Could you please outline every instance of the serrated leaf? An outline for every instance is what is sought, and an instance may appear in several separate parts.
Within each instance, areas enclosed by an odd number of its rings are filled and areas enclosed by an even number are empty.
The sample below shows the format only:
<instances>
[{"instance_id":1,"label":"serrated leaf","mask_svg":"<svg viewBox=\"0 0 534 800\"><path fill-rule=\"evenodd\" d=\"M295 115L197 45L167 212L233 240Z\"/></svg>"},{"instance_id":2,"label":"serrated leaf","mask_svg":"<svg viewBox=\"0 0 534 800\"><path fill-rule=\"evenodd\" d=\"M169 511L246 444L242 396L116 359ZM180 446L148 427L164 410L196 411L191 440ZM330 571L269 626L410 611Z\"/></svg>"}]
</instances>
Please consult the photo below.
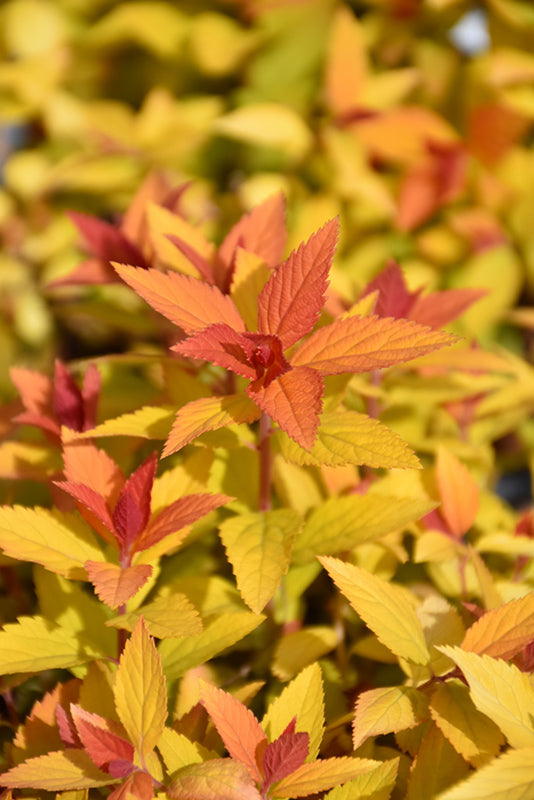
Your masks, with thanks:
<instances>
[{"instance_id":1,"label":"serrated leaf","mask_svg":"<svg viewBox=\"0 0 534 800\"><path fill-rule=\"evenodd\" d=\"M473 523L477 514L479 505L479 491L478 486L465 466L450 452L443 445L438 448L436 469L439 488L442 501L442 513L453 535L459 538L467 532Z\"/></svg>"},{"instance_id":2,"label":"serrated leaf","mask_svg":"<svg viewBox=\"0 0 534 800\"><path fill-rule=\"evenodd\" d=\"M404 592L398 587L361 568L328 556L318 558L338 587L348 599L352 606L366 624L377 636L379 640L398 657L407 659L419 664L427 664L430 659L421 624L412 605L407 601Z\"/></svg>"},{"instance_id":3,"label":"serrated leaf","mask_svg":"<svg viewBox=\"0 0 534 800\"><path fill-rule=\"evenodd\" d=\"M475 707L470 697L468 687L458 681L449 681L437 687L430 701L430 712L433 720L458 753L475 767L480 767L497 754L504 743L504 738L498 727L484 714Z\"/></svg>"},{"instance_id":4,"label":"serrated leaf","mask_svg":"<svg viewBox=\"0 0 534 800\"><path fill-rule=\"evenodd\" d=\"M268 741L257 719L250 710L230 694L202 680L200 686L200 698L221 737L230 756L245 765L254 781L261 783L262 779L256 756L257 748Z\"/></svg>"},{"instance_id":5,"label":"serrated leaf","mask_svg":"<svg viewBox=\"0 0 534 800\"><path fill-rule=\"evenodd\" d=\"M160 639L184 637L195 635L201 632L203 628L201 619L197 611L184 594L177 593L169 594L165 593L135 612L123 614L106 623L110 626L133 631L138 622L141 613L150 636Z\"/></svg>"},{"instance_id":6,"label":"serrated leaf","mask_svg":"<svg viewBox=\"0 0 534 800\"><path fill-rule=\"evenodd\" d=\"M203 750L202 746L195 742L190 741L186 736L169 727L165 727L158 742L157 748L160 752L168 772L172 774L179 769L194 763L201 763L203 760Z\"/></svg>"},{"instance_id":7,"label":"serrated leaf","mask_svg":"<svg viewBox=\"0 0 534 800\"><path fill-rule=\"evenodd\" d=\"M410 448L398 435L376 420L354 411L324 412L321 418L315 442L309 450L304 450L295 442L283 436L279 439L282 452L285 458L291 462L300 465L327 466L342 466L348 464L360 465L364 464L373 467L417 469L421 467L419 460Z\"/></svg>"},{"instance_id":8,"label":"serrated leaf","mask_svg":"<svg viewBox=\"0 0 534 800\"><path fill-rule=\"evenodd\" d=\"M367 494L362 496L354 495L330 498L310 514L294 546L293 557L296 562L307 560L316 555L328 555L338 552L349 550L365 542L373 541L395 530L402 530L405 526L427 514L435 507L435 503L424 499Z\"/></svg>"},{"instance_id":9,"label":"serrated leaf","mask_svg":"<svg viewBox=\"0 0 534 800\"><path fill-rule=\"evenodd\" d=\"M94 657L81 646L77 636L71 631L55 625L41 617L20 617L17 623L6 624L0 634L0 672L5 675L20 672L39 672L47 669L66 668L84 663Z\"/></svg>"},{"instance_id":10,"label":"serrated leaf","mask_svg":"<svg viewBox=\"0 0 534 800\"><path fill-rule=\"evenodd\" d=\"M214 324L223 323L238 331L244 330L244 323L231 298L223 293L217 288L192 277L173 273L164 273L154 269L145 270L115 263L113 265L120 277L127 283L157 311L187 333L192 334Z\"/></svg>"},{"instance_id":11,"label":"serrated leaf","mask_svg":"<svg viewBox=\"0 0 534 800\"><path fill-rule=\"evenodd\" d=\"M534 640L534 594L528 594L523 597L509 602L502 606L490 610L474 623L468 630L460 646L464 650L480 654L485 654L506 660L510 659L519 652L528 644Z\"/></svg>"},{"instance_id":12,"label":"serrated leaf","mask_svg":"<svg viewBox=\"0 0 534 800\"><path fill-rule=\"evenodd\" d=\"M310 738L308 759L311 761L317 757L324 730L324 695L321 668L316 662L306 668L288 684L277 698L271 702L267 711L261 722L262 727L271 742L280 736L296 716L296 730L309 733Z\"/></svg>"},{"instance_id":13,"label":"serrated leaf","mask_svg":"<svg viewBox=\"0 0 534 800\"><path fill-rule=\"evenodd\" d=\"M168 436L176 411L174 407L162 406L145 406L128 413L109 419L82 435L86 438L94 438L110 436L129 436L150 439L164 439Z\"/></svg>"},{"instance_id":14,"label":"serrated leaf","mask_svg":"<svg viewBox=\"0 0 534 800\"><path fill-rule=\"evenodd\" d=\"M359 776L332 790L322 800L352 800L356 798L360 800L389 800L392 791L396 780L399 767L399 759L391 759L381 763L371 771Z\"/></svg>"},{"instance_id":15,"label":"serrated leaf","mask_svg":"<svg viewBox=\"0 0 534 800\"><path fill-rule=\"evenodd\" d=\"M199 634L180 640L165 640L159 644L159 652L161 656L164 673L169 681L176 679L192 668L201 665L237 642L257 627L265 618L260 615L256 615L251 612L240 612L236 613L222 613L216 618L205 624L204 630Z\"/></svg>"},{"instance_id":16,"label":"serrated leaf","mask_svg":"<svg viewBox=\"0 0 534 800\"><path fill-rule=\"evenodd\" d=\"M224 239L218 253L220 259L226 264L230 264L238 247L259 257L266 264L271 267L276 267L282 259L287 236L285 226L285 199L283 194L278 192L252 208L249 214L243 215L230 231Z\"/></svg>"},{"instance_id":17,"label":"serrated leaf","mask_svg":"<svg viewBox=\"0 0 534 800\"><path fill-rule=\"evenodd\" d=\"M476 707L499 727L513 747L529 747L534 744L534 690L527 675L513 665L486 655L465 652L459 647L442 646L438 648L454 661L462 671L469 685L471 697Z\"/></svg>"},{"instance_id":18,"label":"serrated leaf","mask_svg":"<svg viewBox=\"0 0 534 800\"><path fill-rule=\"evenodd\" d=\"M61 514L42 508L31 509L18 506L0 508L0 545L8 555L19 560L30 561L40 564L51 571L72 579L86 580L84 564L87 560L99 560L102 556L102 551L95 536L85 523L73 514Z\"/></svg>"},{"instance_id":19,"label":"serrated leaf","mask_svg":"<svg viewBox=\"0 0 534 800\"><path fill-rule=\"evenodd\" d=\"M258 418L260 413L256 405L245 395L229 395L227 396L202 398L192 401L179 410L177 414L163 451L163 455L166 456L180 449L203 433L221 428L234 423L252 422Z\"/></svg>"},{"instance_id":20,"label":"serrated leaf","mask_svg":"<svg viewBox=\"0 0 534 800\"><path fill-rule=\"evenodd\" d=\"M353 744L355 750L370 736L396 732L414 727L425 720L428 716L428 702L422 693L411 687L402 686L373 689L363 692L359 695L356 704L353 725Z\"/></svg>"},{"instance_id":21,"label":"serrated leaf","mask_svg":"<svg viewBox=\"0 0 534 800\"><path fill-rule=\"evenodd\" d=\"M313 333L295 352L291 358L292 365L307 365L319 371L324 375L331 375L346 372L365 372L405 362L457 341L456 337L406 320L370 316L368 317L353 317L337 320Z\"/></svg>"},{"instance_id":22,"label":"serrated leaf","mask_svg":"<svg viewBox=\"0 0 534 800\"><path fill-rule=\"evenodd\" d=\"M94 764L88 754L81 750L71 749L64 751L56 751L30 759L14 767L2 776L2 785L8 788L33 788L51 791L97 787L106 786L113 782L111 776L100 771Z\"/></svg>"},{"instance_id":23,"label":"serrated leaf","mask_svg":"<svg viewBox=\"0 0 534 800\"><path fill-rule=\"evenodd\" d=\"M165 724L167 713L167 693L160 658L142 620L137 625L121 656L113 690L118 714L127 733L143 758L154 750Z\"/></svg>"},{"instance_id":24,"label":"serrated leaf","mask_svg":"<svg viewBox=\"0 0 534 800\"><path fill-rule=\"evenodd\" d=\"M301 517L291 509L280 509L272 511L246 514L226 519L219 528L221 538L234 572L239 590L247 605L256 613L260 613L273 595L289 567L293 543L300 529Z\"/></svg>"},{"instance_id":25,"label":"serrated leaf","mask_svg":"<svg viewBox=\"0 0 534 800\"><path fill-rule=\"evenodd\" d=\"M84 747L97 767L108 770L108 765L114 761L133 761L134 749L132 744L114 732L113 727L108 721L96 714L87 711L78 705L71 703L70 708L71 715L78 735Z\"/></svg>"},{"instance_id":26,"label":"serrated leaf","mask_svg":"<svg viewBox=\"0 0 534 800\"><path fill-rule=\"evenodd\" d=\"M309 752L309 736L306 732L294 732L295 719L292 725L288 726L284 733L273 742L269 743L263 752L262 761L262 769L264 777L263 792L265 795L268 788L293 772L305 762Z\"/></svg>"},{"instance_id":27,"label":"serrated leaf","mask_svg":"<svg viewBox=\"0 0 534 800\"><path fill-rule=\"evenodd\" d=\"M261 800L260 794L252 783L247 768L241 763L228 759L214 759L203 763L190 765L179 770L167 790L167 794L176 800Z\"/></svg>"},{"instance_id":28,"label":"serrated leaf","mask_svg":"<svg viewBox=\"0 0 534 800\"><path fill-rule=\"evenodd\" d=\"M368 759L345 757L335 757L304 764L290 775L280 781L276 788L275 793L277 797L286 798L296 798L323 791L370 771L377 767L379 762Z\"/></svg>"},{"instance_id":29,"label":"serrated leaf","mask_svg":"<svg viewBox=\"0 0 534 800\"><path fill-rule=\"evenodd\" d=\"M258 299L258 332L278 335L287 349L312 330L322 309L339 230L339 221L335 219L327 223L296 250L275 270L263 289Z\"/></svg>"},{"instance_id":30,"label":"serrated leaf","mask_svg":"<svg viewBox=\"0 0 534 800\"><path fill-rule=\"evenodd\" d=\"M509 750L474 773L466 780L453 786L438 796L435 800L531 800L534 796L534 748L530 747L516 750Z\"/></svg>"},{"instance_id":31,"label":"serrated leaf","mask_svg":"<svg viewBox=\"0 0 534 800\"><path fill-rule=\"evenodd\" d=\"M94 586L98 597L111 608L115 609L127 602L146 582L152 573L152 567L148 565L139 565L122 568L117 565L105 562L87 561L85 567L89 579Z\"/></svg>"}]
</instances>

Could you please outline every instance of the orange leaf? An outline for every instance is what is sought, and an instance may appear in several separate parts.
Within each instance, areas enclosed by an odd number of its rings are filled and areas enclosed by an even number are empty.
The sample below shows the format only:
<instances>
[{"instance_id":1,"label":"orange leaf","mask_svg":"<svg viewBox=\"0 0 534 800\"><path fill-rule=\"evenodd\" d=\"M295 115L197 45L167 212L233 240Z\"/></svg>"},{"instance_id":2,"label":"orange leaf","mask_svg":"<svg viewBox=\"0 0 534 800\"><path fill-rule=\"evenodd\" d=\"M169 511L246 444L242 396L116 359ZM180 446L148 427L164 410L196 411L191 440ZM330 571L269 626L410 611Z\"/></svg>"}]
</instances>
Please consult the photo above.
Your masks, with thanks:
<instances>
[{"instance_id":1,"label":"orange leaf","mask_svg":"<svg viewBox=\"0 0 534 800\"><path fill-rule=\"evenodd\" d=\"M467 288L463 289L452 289L434 292L417 298L410 312L410 318L420 324L435 328L441 328L457 318L475 302L483 297L488 293L486 289Z\"/></svg>"},{"instance_id":2,"label":"orange leaf","mask_svg":"<svg viewBox=\"0 0 534 800\"><path fill-rule=\"evenodd\" d=\"M250 213L242 217L232 228L223 241L218 253L219 258L227 268L231 267L238 246L259 256L268 266L275 267L282 261L287 236L285 226L285 198L280 192L268 198L262 203L254 207Z\"/></svg>"},{"instance_id":3,"label":"orange leaf","mask_svg":"<svg viewBox=\"0 0 534 800\"><path fill-rule=\"evenodd\" d=\"M122 279L127 283L157 311L189 334L199 331L213 324L224 323L241 332L245 328L244 322L230 297L224 294L217 288L192 277L175 273L163 273L154 269L145 270L129 266L114 263L114 267Z\"/></svg>"},{"instance_id":4,"label":"orange leaf","mask_svg":"<svg viewBox=\"0 0 534 800\"><path fill-rule=\"evenodd\" d=\"M261 784L262 778L258 765L256 756L259 746L267 743L267 739L261 725L251 711L232 695L204 681L199 681L201 700L213 721L218 732L221 737L230 756L246 766L254 780Z\"/></svg>"},{"instance_id":5,"label":"orange leaf","mask_svg":"<svg viewBox=\"0 0 534 800\"><path fill-rule=\"evenodd\" d=\"M361 26L358 21L348 8L341 6L335 13L329 41L326 76L326 94L330 108L337 115L343 115L358 107L360 97L368 75L368 66L367 51Z\"/></svg>"},{"instance_id":6,"label":"orange leaf","mask_svg":"<svg viewBox=\"0 0 534 800\"><path fill-rule=\"evenodd\" d=\"M110 607L115 609L127 602L146 582L152 573L152 566L142 564L125 568L105 562L87 561L84 566L99 598Z\"/></svg>"},{"instance_id":7,"label":"orange leaf","mask_svg":"<svg viewBox=\"0 0 534 800\"><path fill-rule=\"evenodd\" d=\"M304 764L287 777L282 779L275 789L275 796L283 798L297 798L324 791L345 782L371 771L381 763L371 759L345 757L333 757Z\"/></svg>"},{"instance_id":8,"label":"orange leaf","mask_svg":"<svg viewBox=\"0 0 534 800\"><path fill-rule=\"evenodd\" d=\"M266 387L260 387L257 391L253 391L252 385L247 388L247 395L290 436L303 447L308 449L312 447L317 433L324 389L323 381L320 374L314 370L303 366L293 368L288 372L281 375Z\"/></svg>"},{"instance_id":9,"label":"orange leaf","mask_svg":"<svg viewBox=\"0 0 534 800\"><path fill-rule=\"evenodd\" d=\"M229 759L211 759L205 762L192 764L178 770L167 790L168 796L177 800L262 800L257 788L252 783L251 778L246 767L242 763Z\"/></svg>"},{"instance_id":10,"label":"orange leaf","mask_svg":"<svg viewBox=\"0 0 534 800\"><path fill-rule=\"evenodd\" d=\"M235 498L220 494L194 494L181 497L166 507L154 517L135 544L135 551L145 550L160 541L167 536L192 524L210 512Z\"/></svg>"},{"instance_id":11,"label":"orange leaf","mask_svg":"<svg viewBox=\"0 0 534 800\"><path fill-rule=\"evenodd\" d=\"M534 640L534 595L530 593L523 597L509 602L486 613L471 626L466 633L461 645L464 650L480 654L487 654L493 657L508 660L518 653L527 645Z\"/></svg>"},{"instance_id":12,"label":"orange leaf","mask_svg":"<svg viewBox=\"0 0 534 800\"><path fill-rule=\"evenodd\" d=\"M76 484L83 484L104 498L113 508L124 483L124 477L119 467L107 454L104 450L98 448L90 441L71 440L65 443L64 452L65 478L70 482Z\"/></svg>"},{"instance_id":13,"label":"orange leaf","mask_svg":"<svg viewBox=\"0 0 534 800\"><path fill-rule=\"evenodd\" d=\"M346 372L364 372L381 368L407 361L457 341L456 337L406 320L372 316L368 317L353 317L335 321L329 325L318 330L298 348L291 358L292 365L307 365L325 375L331 375Z\"/></svg>"},{"instance_id":14,"label":"orange leaf","mask_svg":"<svg viewBox=\"0 0 534 800\"><path fill-rule=\"evenodd\" d=\"M437 463L437 478L442 501L442 513L452 534L459 538L467 532L475 520L479 505L479 490L476 483L466 468L452 453L442 446L438 448Z\"/></svg>"},{"instance_id":15,"label":"orange leaf","mask_svg":"<svg viewBox=\"0 0 534 800\"><path fill-rule=\"evenodd\" d=\"M264 287L258 299L258 331L265 333L275 334L282 340L285 350L312 330L322 308L338 234L339 221L335 218L325 225L290 255L288 259L275 270Z\"/></svg>"}]
</instances>

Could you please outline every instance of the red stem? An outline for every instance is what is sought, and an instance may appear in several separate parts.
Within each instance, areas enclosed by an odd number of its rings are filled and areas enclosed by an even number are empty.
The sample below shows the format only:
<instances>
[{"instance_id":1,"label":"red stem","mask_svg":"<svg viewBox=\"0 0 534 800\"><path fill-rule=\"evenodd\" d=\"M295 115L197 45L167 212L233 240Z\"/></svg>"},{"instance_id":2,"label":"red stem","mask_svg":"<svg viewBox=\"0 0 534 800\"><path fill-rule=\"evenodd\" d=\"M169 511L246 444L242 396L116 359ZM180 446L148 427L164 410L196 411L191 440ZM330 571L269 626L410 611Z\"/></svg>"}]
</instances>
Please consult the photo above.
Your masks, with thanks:
<instances>
[{"instance_id":1,"label":"red stem","mask_svg":"<svg viewBox=\"0 0 534 800\"><path fill-rule=\"evenodd\" d=\"M271 472L272 466L270 448L271 420L268 415L262 412L260 417L259 426L259 441L257 446L259 457L259 510L263 512L271 510Z\"/></svg>"}]
</instances>

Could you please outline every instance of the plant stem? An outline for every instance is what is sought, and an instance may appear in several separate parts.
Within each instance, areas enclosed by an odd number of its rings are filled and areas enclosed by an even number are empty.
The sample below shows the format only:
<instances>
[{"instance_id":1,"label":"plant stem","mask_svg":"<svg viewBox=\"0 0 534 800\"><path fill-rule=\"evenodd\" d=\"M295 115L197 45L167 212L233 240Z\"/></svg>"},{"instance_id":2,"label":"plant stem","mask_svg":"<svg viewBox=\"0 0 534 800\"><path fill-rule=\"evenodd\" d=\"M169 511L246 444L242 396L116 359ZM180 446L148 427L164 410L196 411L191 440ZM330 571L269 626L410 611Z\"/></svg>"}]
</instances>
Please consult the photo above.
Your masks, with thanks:
<instances>
[{"instance_id":1,"label":"plant stem","mask_svg":"<svg viewBox=\"0 0 534 800\"><path fill-rule=\"evenodd\" d=\"M117 656L119 660L124 650L125 645L128 637L128 631L119 627L117 630ZM117 612L120 616L126 613L126 603L118 607Z\"/></svg>"},{"instance_id":2,"label":"plant stem","mask_svg":"<svg viewBox=\"0 0 534 800\"><path fill-rule=\"evenodd\" d=\"M259 441L257 446L259 457L259 510L264 512L271 510L271 474L272 466L270 448L271 420L268 415L262 412L260 417L259 426Z\"/></svg>"}]
</instances>

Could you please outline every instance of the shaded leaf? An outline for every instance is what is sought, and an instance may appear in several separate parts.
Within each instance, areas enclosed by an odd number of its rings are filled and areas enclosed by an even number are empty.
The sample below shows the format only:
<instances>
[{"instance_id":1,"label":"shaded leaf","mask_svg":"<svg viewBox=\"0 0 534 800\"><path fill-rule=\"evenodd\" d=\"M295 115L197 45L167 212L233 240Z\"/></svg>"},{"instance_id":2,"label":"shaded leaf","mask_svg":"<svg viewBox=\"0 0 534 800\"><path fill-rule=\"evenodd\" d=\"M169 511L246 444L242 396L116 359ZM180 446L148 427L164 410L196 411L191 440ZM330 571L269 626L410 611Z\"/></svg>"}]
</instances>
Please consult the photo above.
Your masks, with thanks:
<instances>
[{"instance_id":1,"label":"shaded leaf","mask_svg":"<svg viewBox=\"0 0 534 800\"><path fill-rule=\"evenodd\" d=\"M275 791L277 797L286 798L296 798L326 790L374 769L378 766L379 762L368 759L345 757L335 757L304 764L291 774L280 781Z\"/></svg>"},{"instance_id":2,"label":"shaded leaf","mask_svg":"<svg viewBox=\"0 0 534 800\"><path fill-rule=\"evenodd\" d=\"M525 749L509 750L476 772L472 774L464 781L453 786L438 796L438 800L527 800L531 797L534 784L534 748L530 747Z\"/></svg>"},{"instance_id":3,"label":"shaded leaf","mask_svg":"<svg viewBox=\"0 0 534 800\"><path fill-rule=\"evenodd\" d=\"M357 699L353 724L353 744L355 750L370 736L396 732L414 727L424 721L428 716L428 703L423 694L416 689L406 686L371 689L361 693Z\"/></svg>"}]
</instances>

